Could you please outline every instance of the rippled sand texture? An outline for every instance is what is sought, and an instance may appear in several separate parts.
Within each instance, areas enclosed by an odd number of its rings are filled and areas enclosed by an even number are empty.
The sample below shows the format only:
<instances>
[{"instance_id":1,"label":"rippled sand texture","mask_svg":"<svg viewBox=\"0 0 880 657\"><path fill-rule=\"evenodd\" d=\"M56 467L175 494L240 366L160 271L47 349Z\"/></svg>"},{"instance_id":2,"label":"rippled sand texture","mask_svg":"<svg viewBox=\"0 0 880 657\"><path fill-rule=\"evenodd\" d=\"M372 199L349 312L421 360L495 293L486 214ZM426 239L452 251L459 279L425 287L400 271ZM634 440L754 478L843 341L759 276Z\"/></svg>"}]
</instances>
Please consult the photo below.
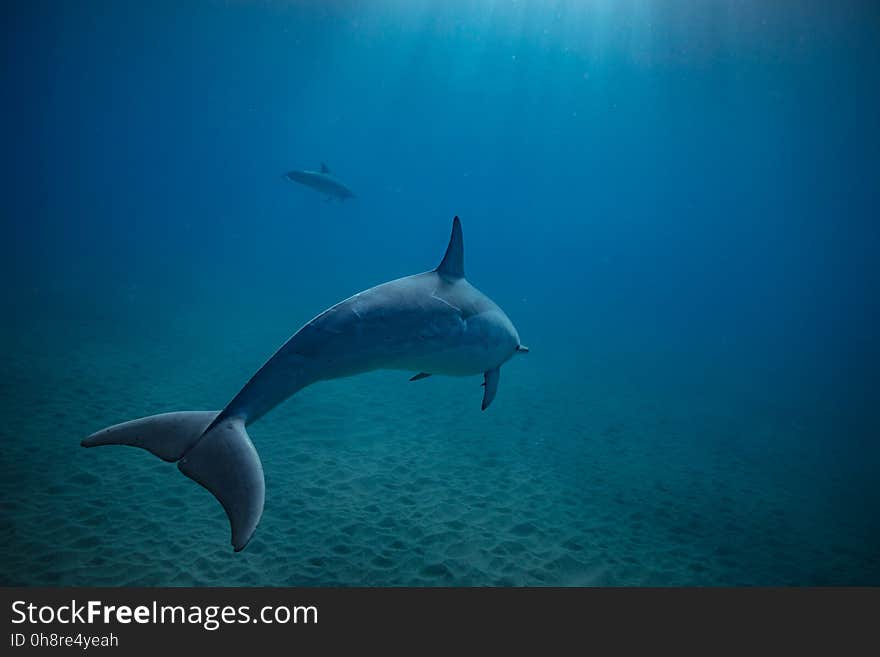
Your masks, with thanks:
<instances>
[{"instance_id":1,"label":"rippled sand texture","mask_svg":"<svg viewBox=\"0 0 880 657\"><path fill-rule=\"evenodd\" d=\"M480 413L480 377L407 382L407 372L377 373L311 387L250 428L265 466L268 496L262 521L247 551L234 555L223 510L209 494L145 451L122 447L80 448L80 438L108 424L167 410L218 408L303 318L290 314L252 325L204 328L195 308L156 323L143 319L123 328L111 318L93 314L38 317L23 330L21 320L7 336L0 396L3 413L0 583L7 585L508 585L880 584L877 516L868 511L878 497L869 477L836 466L827 426L806 413L758 405L747 408L728 402L723 392L616 375L616 363L582 353L583 367L534 343L532 354L505 367L499 394L490 411Z\"/></svg>"}]
</instances>

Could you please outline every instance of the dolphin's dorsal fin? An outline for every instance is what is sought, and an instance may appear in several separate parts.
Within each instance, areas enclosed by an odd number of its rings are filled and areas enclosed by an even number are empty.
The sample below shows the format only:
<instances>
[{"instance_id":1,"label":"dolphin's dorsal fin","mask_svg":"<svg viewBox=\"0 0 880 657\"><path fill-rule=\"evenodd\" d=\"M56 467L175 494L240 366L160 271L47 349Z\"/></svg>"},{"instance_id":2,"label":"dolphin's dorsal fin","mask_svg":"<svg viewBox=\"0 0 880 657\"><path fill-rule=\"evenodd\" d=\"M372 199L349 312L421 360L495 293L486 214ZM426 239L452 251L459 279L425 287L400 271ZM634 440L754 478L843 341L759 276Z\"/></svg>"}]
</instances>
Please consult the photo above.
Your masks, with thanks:
<instances>
[{"instance_id":1,"label":"dolphin's dorsal fin","mask_svg":"<svg viewBox=\"0 0 880 657\"><path fill-rule=\"evenodd\" d=\"M452 231L448 246L444 256L436 271L443 276L447 278L456 279L465 277L464 268L463 239L461 225L458 216L454 216Z\"/></svg>"},{"instance_id":2,"label":"dolphin's dorsal fin","mask_svg":"<svg viewBox=\"0 0 880 657\"><path fill-rule=\"evenodd\" d=\"M325 174L329 174L330 170L328 166L323 162L321 162L320 172Z\"/></svg>"}]
</instances>

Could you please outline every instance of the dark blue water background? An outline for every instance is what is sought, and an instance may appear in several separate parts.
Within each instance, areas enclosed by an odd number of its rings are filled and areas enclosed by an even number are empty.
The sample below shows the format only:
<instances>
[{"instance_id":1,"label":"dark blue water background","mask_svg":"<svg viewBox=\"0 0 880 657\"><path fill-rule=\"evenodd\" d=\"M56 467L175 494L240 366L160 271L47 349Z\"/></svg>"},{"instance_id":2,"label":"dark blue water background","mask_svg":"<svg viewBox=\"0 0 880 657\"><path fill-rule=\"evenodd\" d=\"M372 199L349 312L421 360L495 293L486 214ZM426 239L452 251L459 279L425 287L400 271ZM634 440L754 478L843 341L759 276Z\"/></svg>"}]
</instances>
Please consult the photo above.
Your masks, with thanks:
<instances>
[{"instance_id":1,"label":"dark blue water background","mask_svg":"<svg viewBox=\"0 0 880 657\"><path fill-rule=\"evenodd\" d=\"M2 335L3 583L414 584L878 584L880 535L877 344L880 165L880 19L871 2L416 2L10 3L3 7ZM397 372L314 387L251 429L268 474L267 514L249 551L233 557L222 512L209 496L148 455L121 448L82 451L78 439L103 426L156 411L219 408L286 337L318 311L362 288L437 265L455 214L463 218L468 278L506 309L532 353L506 365L496 403L481 415L479 379L409 382ZM323 160L359 197L339 204L281 178L287 169L317 168Z\"/></svg>"}]
</instances>

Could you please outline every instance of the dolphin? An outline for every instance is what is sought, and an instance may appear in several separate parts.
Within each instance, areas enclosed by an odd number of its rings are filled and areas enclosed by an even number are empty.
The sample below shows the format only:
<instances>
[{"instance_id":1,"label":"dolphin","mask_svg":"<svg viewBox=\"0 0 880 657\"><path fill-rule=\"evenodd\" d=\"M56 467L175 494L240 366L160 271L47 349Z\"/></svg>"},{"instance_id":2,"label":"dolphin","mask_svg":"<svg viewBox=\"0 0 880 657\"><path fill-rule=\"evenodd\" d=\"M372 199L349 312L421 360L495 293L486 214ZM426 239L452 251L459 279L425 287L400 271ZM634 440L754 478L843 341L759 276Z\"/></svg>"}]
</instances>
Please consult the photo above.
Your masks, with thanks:
<instances>
[{"instance_id":1,"label":"dolphin","mask_svg":"<svg viewBox=\"0 0 880 657\"><path fill-rule=\"evenodd\" d=\"M337 303L301 327L256 373L221 411L182 411L150 416L111 426L93 434L80 443L86 447L115 444L138 446L169 462L176 462L181 472L206 488L220 501L230 521L232 545L237 553L248 544L262 515L265 493L262 464L245 428L298 391L315 382L345 377L379 369L417 371L411 381L437 374L456 376L483 374L482 411L489 407L497 393L501 366L517 353L527 352L514 325L500 307L465 279L461 222L456 215L446 253L436 269L377 285Z\"/></svg>"},{"instance_id":2,"label":"dolphin","mask_svg":"<svg viewBox=\"0 0 880 657\"><path fill-rule=\"evenodd\" d=\"M300 170L286 173L284 177L293 181L304 185L327 195L326 201L336 199L344 201L348 198L355 198L355 194L345 185L333 176L326 164L322 162L321 164L320 171Z\"/></svg>"}]
</instances>

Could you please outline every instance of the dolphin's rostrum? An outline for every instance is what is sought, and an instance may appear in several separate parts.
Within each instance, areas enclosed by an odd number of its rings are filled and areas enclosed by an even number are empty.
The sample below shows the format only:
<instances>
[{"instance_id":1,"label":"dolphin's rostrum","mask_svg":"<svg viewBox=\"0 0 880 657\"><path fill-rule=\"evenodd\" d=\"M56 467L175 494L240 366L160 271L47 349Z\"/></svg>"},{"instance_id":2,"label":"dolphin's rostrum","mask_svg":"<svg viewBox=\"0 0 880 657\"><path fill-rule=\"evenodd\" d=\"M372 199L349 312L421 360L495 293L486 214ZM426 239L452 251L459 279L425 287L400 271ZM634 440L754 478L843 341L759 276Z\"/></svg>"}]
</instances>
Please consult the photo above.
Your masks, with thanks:
<instances>
[{"instance_id":1,"label":"dolphin's rostrum","mask_svg":"<svg viewBox=\"0 0 880 657\"><path fill-rule=\"evenodd\" d=\"M349 376L377 369L417 371L414 380L437 374L457 376L484 374L482 409L489 407L497 392L501 366L517 352L527 352L507 315L495 303L465 280L461 223L455 216L449 245L439 266L433 270L381 284L357 294L329 308L302 327L256 373L222 411L184 411L146 417L103 429L82 441L84 447L122 443L143 448L168 461L178 463L179 470L212 492L223 505L231 524L233 548L238 552L247 545L262 515L265 488L261 461L244 428L301 389L315 382Z\"/></svg>"},{"instance_id":2,"label":"dolphin's rostrum","mask_svg":"<svg viewBox=\"0 0 880 657\"><path fill-rule=\"evenodd\" d=\"M340 201L344 201L349 198L355 198L355 194L344 184L335 177L325 163L321 162L320 171L302 170L291 171L285 174L285 178L311 188L326 195L326 201L336 199Z\"/></svg>"}]
</instances>

